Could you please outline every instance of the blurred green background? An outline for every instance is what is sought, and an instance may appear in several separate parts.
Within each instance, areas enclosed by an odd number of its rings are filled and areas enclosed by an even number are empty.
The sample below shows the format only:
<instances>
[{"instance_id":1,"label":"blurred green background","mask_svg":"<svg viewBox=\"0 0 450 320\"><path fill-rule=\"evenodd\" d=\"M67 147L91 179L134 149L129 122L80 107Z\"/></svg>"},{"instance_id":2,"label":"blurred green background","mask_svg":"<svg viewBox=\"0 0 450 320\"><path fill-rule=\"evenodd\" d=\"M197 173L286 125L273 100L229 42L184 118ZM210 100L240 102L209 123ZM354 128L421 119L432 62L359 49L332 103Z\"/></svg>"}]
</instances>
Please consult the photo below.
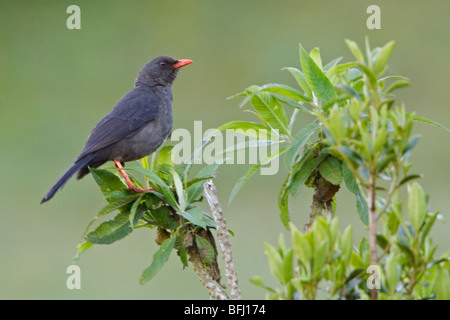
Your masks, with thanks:
<instances>
[{"instance_id":1,"label":"blurred green background","mask_svg":"<svg viewBox=\"0 0 450 320\"><path fill-rule=\"evenodd\" d=\"M365 35L369 35L373 48L395 39L396 44L387 72L410 77L412 87L398 91L398 99L406 104L407 109L450 126L449 54L450 50L450 2L446 1L262 1L251 0L207 1L24 1L1 0L0 5L0 150L1 154L0 217L0 299L207 299L208 295L190 268L183 270L175 253L154 280L144 286L138 284L140 274L150 263L156 248L153 231L138 229L130 236L110 246L95 246L82 255L77 263L81 268L81 290L68 290L66 268L73 263L77 245L87 223L105 203L91 175L80 181L72 180L50 202L40 206L40 199L80 152L89 132L97 122L133 84L139 69L152 58L161 55L193 59L194 63L181 71L174 87L174 127L192 130L194 120L203 120L203 129L213 128L232 120L252 120L251 115L239 109L239 100L225 100L249 85L276 82L294 85L292 78L281 67L298 65L298 42L308 49L320 47L324 62L343 55L345 62L351 58L343 39L348 38L363 44ZM273 283L263 248L264 241L275 244L279 235L284 229L278 217L277 194L286 172L282 165L278 176L255 176L229 206L228 199L233 185L248 168L247 164L220 167L216 183L229 228L233 230L232 246L243 299L263 299L264 291L249 283L248 277L261 275L269 285ZM412 157L413 172L424 173L421 183L431 196L431 209L440 211L449 221L450 141L449 132L418 123L414 132L423 135ZM355 210L353 198L344 191L338 194L338 213L342 226L354 223L355 239L359 239L365 232ZM293 219L300 227L306 222L312 192L304 189L292 203ZM368 30L366 9L371 3L381 6L381 30ZM81 30L68 30L66 9L72 3L81 7ZM448 224L438 223L433 235L441 253L449 248ZM311 119L300 119L300 125Z\"/></svg>"}]
</instances>

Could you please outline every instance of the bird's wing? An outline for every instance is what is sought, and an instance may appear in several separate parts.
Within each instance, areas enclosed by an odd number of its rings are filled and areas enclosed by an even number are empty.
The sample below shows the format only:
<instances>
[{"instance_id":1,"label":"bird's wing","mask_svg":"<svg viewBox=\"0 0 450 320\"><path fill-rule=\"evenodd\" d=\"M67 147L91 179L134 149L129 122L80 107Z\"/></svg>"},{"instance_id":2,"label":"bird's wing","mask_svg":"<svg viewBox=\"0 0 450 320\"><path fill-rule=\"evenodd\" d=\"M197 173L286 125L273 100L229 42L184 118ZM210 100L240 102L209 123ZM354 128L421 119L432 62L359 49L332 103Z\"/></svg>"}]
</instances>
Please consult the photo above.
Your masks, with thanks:
<instances>
[{"instance_id":1,"label":"bird's wing","mask_svg":"<svg viewBox=\"0 0 450 320\"><path fill-rule=\"evenodd\" d=\"M84 149L80 155L79 158L95 151L99 150L135 134L148 123L154 119L158 112L161 101L157 94L139 91L133 89L120 99L110 113L100 120L90 134Z\"/></svg>"}]
</instances>

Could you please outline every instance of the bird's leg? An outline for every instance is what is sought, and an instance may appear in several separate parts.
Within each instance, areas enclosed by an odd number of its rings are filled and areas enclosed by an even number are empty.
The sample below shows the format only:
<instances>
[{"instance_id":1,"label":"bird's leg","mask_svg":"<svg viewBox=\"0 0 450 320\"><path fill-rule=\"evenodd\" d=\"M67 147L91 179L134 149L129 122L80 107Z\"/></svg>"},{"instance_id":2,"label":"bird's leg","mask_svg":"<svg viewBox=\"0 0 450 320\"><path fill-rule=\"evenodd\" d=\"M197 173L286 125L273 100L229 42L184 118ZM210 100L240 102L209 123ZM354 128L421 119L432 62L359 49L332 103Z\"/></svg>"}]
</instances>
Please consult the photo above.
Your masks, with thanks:
<instances>
[{"instance_id":1,"label":"bird's leg","mask_svg":"<svg viewBox=\"0 0 450 320\"><path fill-rule=\"evenodd\" d=\"M119 172L123 177L124 178L129 189L130 190L137 193L145 193L145 192L153 190L153 188L151 187L147 189L142 189L134 186L125 170L123 170L123 166L121 162L115 159L113 160L116 166L119 170Z\"/></svg>"}]
</instances>

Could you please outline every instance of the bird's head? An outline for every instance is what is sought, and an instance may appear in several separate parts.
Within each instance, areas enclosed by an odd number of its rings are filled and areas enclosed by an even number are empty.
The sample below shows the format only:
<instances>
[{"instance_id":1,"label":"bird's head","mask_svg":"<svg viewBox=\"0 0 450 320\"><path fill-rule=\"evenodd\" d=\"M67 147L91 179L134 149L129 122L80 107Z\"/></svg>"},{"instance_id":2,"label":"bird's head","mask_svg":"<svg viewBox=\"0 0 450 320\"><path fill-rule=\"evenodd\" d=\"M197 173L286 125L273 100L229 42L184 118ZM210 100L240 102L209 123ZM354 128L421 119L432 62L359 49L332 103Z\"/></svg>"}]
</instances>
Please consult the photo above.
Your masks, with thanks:
<instances>
[{"instance_id":1,"label":"bird's head","mask_svg":"<svg viewBox=\"0 0 450 320\"><path fill-rule=\"evenodd\" d=\"M159 85L164 86L170 86L175 79L180 68L184 66L192 63L194 61L187 59L180 59L178 60L168 56L161 56L152 60L145 65L141 70L138 75L136 82L136 86L141 85L150 87Z\"/></svg>"}]
</instances>

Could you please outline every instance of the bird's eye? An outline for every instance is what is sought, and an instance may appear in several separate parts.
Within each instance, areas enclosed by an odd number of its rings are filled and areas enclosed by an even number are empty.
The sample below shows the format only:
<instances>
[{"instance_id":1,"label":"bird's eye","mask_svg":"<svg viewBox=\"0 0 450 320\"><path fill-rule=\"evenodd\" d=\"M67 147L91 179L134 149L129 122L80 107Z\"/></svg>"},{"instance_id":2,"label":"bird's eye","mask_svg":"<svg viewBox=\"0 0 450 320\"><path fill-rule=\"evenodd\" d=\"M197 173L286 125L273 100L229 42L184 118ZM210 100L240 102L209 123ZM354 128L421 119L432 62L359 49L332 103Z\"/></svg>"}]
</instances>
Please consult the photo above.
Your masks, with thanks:
<instances>
[{"instance_id":1,"label":"bird's eye","mask_svg":"<svg viewBox=\"0 0 450 320\"><path fill-rule=\"evenodd\" d=\"M166 66L166 62L161 62L160 65L161 67L165 67Z\"/></svg>"}]
</instances>

